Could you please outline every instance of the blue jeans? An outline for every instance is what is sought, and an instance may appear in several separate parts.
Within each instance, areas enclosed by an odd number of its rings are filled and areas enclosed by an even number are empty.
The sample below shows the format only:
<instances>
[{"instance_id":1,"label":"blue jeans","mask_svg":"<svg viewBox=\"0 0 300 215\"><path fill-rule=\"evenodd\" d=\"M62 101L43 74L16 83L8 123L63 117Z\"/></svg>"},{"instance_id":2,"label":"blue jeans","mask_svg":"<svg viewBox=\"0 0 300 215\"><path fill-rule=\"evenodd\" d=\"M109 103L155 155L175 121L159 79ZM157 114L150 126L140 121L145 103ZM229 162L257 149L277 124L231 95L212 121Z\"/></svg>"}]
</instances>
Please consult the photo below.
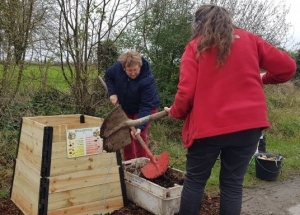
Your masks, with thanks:
<instances>
[{"instance_id":1,"label":"blue jeans","mask_svg":"<svg viewBox=\"0 0 300 215\"><path fill-rule=\"evenodd\" d=\"M205 185L211 174L211 171L219 155L221 164L219 177L220 197L220 215L240 215L242 202L242 193L244 176L250 161L257 148L257 144L262 133L262 129L258 128L256 129L252 129L206 138L195 140L192 146L187 150L186 172L185 179L181 196L180 210L179 215L198 215L200 211Z\"/></svg>"}]
</instances>

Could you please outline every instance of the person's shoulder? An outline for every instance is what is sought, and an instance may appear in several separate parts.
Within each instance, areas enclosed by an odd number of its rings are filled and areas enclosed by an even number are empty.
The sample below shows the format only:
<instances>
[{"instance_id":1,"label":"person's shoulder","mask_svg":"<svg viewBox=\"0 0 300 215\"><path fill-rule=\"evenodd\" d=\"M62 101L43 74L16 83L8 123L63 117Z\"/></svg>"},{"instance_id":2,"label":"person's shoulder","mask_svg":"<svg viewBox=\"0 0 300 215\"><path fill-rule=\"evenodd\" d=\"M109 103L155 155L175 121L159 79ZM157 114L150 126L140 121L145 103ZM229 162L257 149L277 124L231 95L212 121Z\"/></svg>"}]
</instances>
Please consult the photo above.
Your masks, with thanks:
<instances>
[{"instance_id":1,"label":"person's shoulder","mask_svg":"<svg viewBox=\"0 0 300 215\"><path fill-rule=\"evenodd\" d=\"M240 38L245 37L258 39L257 38L260 36L244 29L240 28L235 28L234 31L234 37L236 38Z\"/></svg>"},{"instance_id":2,"label":"person's shoulder","mask_svg":"<svg viewBox=\"0 0 300 215\"><path fill-rule=\"evenodd\" d=\"M140 76L142 77L147 76L151 74L152 74L152 72L150 64L148 60L146 60L143 56L142 59L142 65L141 69L140 73L141 72Z\"/></svg>"},{"instance_id":3,"label":"person's shoulder","mask_svg":"<svg viewBox=\"0 0 300 215\"><path fill-rule=\"evenodd\" d=\"M197 46L201 39L201 37L196 37L198 38L191 39L186 45L186 47L197 47Z\"/></svg>"},{"instance_id":4,"label":"person's shoulder","mask_svg":"<svg viewBox=\"0 0 300 215\"><path fill-rule=\"evenodd\" d=\"M197 48L199 41L200 43L201 38L199 36L198 38L192 39L187 43L184 49L185 52L190 52L195 54L197 52Z\"/></svg>"},{"instance_id":5,"label":"person's shoulder","mask_svg":"<svg viewBox=\"0 0 300 215\"><path fill-rule=\"evenodd\" d=\"M149 62L146 58L142 56L142 63L150 64L149 63Z\"/></svg>"},{"instance_id":6,"label":"person's shoulder","mask_svg":"<svg viewBox=\"0 0 300 215\"><path fill-rule=\"evenodd\" d=\"M155 83L155 79L153 74L149 72L148 73L143 75L140 77L139 77L138 81L141 86L149 86Z\"/></svg>"}]
</instances>

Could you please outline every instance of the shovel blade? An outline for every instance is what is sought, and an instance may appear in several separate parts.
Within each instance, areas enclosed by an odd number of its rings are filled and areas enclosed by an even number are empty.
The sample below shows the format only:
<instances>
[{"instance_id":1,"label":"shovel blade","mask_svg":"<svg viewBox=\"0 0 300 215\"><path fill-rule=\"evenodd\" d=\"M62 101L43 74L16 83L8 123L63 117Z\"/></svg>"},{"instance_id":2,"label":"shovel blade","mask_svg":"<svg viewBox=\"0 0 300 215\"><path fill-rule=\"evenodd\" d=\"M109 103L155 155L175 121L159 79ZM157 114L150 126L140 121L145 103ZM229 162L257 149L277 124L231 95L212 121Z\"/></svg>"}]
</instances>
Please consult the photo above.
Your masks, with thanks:
<instances>
[{"instance_id":1,"label":"shovel blade","mask_svg":"<svg viewBox=\"0 0 300 215\"><path fill-rule=\"evenodd\" d=\"M115 152L118 150L120 150L127 145L128 145L131 143L130 132L129 134L129 129L125 127L125 128L120 129L120 131L116 133L114 133L105 138L103 138L103 149L107 152Z\"/></svg>"},{"instance_id":2,"label":"shovel blade","mask_svg":"<svg viewBox=\"0 0 300 215\"><path fill-rule=\"evenodd\" d=\"M113 152L121 149L126 145L130 144L130 137L129 128L135 126L147 123L147 122L158 119L162 117L167 116L168 113L165 111L163 111L143 117L135 120L129 119L119 104L112 110L104 120L101 126L100 131L100 136L103 140L103 145L104 149L108 152Z\"/></svg>"},{"instance_id":3,"label":"shovel blade","mask_svg":"<svg viewBox=\"0 0 300 215\"><path fill-rule=\"evenodd\" d=\"M117 133L119 133L119 131L122 127L116 131L115 130L118 127L123 123L127 121L128 119L127 115L125 113L122 109L120 105L118 105L112 110L104 120L101 126L100 135L100 137L105 138L109 137L111 135L115 133L111 131L115 131ZM128 127L127 130L128 132ZM127 131L126 133L128 133ZM124 126L123 127L124 129Z\"/></svg>"},{"instance_id":4,"label":"shovel blade","mask_svg":"<svg viewBox=\"0 0 300 215\"><path fill-rule=\"evenodd\" d=\"M117 106L112 110L104 120L101 126L100 131L100 136L103 140L103 149L108 152L114 152L121 149L127 145L131 143L130 133L129 132L129 128L127 127L120 127L116 130L115 130L120 124L125 121L129 119L128 118L125 113L122 109L121 106Z\"/></svg>"},{"instance_id":5,"label":"shovel blade","mask_svg":"<svg viewBox=\"0 0 300 215\"><path fill-rule=\"evenodd\" d=\"M167 152L165 151L160 155L156 157L156 163L152 162L150 162L143 167L141 169L142 174L147 178L149 179L153 179L158 177L162 175L167 169L169 165L169 156Z\"/></svg>"}]
</instances>

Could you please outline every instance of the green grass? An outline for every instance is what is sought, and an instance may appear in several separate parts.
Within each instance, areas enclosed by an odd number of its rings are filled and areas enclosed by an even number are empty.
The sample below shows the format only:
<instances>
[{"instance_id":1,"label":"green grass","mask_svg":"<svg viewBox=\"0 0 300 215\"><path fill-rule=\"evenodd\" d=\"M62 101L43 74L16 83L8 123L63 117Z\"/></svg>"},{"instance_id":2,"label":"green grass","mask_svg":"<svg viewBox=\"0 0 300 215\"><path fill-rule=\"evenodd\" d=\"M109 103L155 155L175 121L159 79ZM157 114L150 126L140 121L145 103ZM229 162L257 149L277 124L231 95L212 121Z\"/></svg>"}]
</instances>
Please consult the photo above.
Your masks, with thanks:
<instances>
[{"instance_id":1,"label":"green grass","mask_svg":"<svg viewBox=\"0 0 300 215\"><path fill-rule=\"evenodd\" d=\"M31 79L31 83L35 86L40 87L45 82L50 86L56 86L57 89L63 89L68 88L68 86L64 79L62 71L60 66L56 65L52 65L47 68L47 67L32 65L28 65L30 66L26 66L24 73L24 79L23 83L28 83Z\"/></svg>"},{"instance_id":2,"label":"green grass","mask_svg":"<svg viewBox=\"0 0 300 215\"><path fill-rule=\"evenodd\" d=\"M50 65L50 66L35 64L37 65L27 65L25 64L21 83L20 88L21 91L28 91L40 89L47 86L54 86L58 89L63 89L68 88L68 84L66 83L60 66L58 65ZM10 67L9 70L8 74L5 78L5 81L12 87L16 86L16 82L18 73L18 68L14 67ZM4 77L3 76L3 65L0 64L0 78Z\"/></svg>"},{"instance_id":3,"label":"green grass","mask_svg":"<svg viewBox=\"0 0 300 215\"><path fill-rule=\"evenodd\" d=\"M68 89L69 87L68 83L65 80L62 69L60 65L56 65L50 64L52 65L42 64L31 64L29 65L25 64L23 74L22 82L19 90L35 90L42 89L47 86L54 87L59 90ZM10 82L12 86L16 86L16 77L18 73L18 68L13 67L10 68L9 77L5 79ZM94 65L88 67L88 75L91 77L97 77L97 71ZM65 66L66 77L70 77L76 74L72 74L70 70ZM4 77L3 76L3 66L4 65L0 64L0 78ZM71 71L74 73L76 71ZM74 80L74 78L71 79Z\"/></svg>"}]
</instances>

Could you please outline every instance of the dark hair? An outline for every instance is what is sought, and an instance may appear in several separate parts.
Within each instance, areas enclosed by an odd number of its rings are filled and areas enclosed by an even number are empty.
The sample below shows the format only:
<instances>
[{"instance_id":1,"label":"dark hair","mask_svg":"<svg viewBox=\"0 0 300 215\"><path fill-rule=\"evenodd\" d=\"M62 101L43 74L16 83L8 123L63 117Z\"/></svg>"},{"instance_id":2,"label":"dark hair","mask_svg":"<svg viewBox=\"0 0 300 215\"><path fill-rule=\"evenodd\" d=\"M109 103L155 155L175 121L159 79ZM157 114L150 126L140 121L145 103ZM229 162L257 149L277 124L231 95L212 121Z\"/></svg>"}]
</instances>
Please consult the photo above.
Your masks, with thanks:
<instances>
[{"instance_id":1,"label":"dark hair","mask_svg":"<svg viewBox=\"0 0 300 215\"><path fill-rule=\"evenodd\" d=\"M234 27L230 13L224 8L214 5L203 5L197 9L192 26L192 39L194 39L201 36L201 39L197 47L197 57L203 52L208 49L215 46L217 50L217 65L220 66L224 65L226 59L230 52L230 48L233 43L234 37L233 33L234 31Z\"/></svg>"}]
</instances>

